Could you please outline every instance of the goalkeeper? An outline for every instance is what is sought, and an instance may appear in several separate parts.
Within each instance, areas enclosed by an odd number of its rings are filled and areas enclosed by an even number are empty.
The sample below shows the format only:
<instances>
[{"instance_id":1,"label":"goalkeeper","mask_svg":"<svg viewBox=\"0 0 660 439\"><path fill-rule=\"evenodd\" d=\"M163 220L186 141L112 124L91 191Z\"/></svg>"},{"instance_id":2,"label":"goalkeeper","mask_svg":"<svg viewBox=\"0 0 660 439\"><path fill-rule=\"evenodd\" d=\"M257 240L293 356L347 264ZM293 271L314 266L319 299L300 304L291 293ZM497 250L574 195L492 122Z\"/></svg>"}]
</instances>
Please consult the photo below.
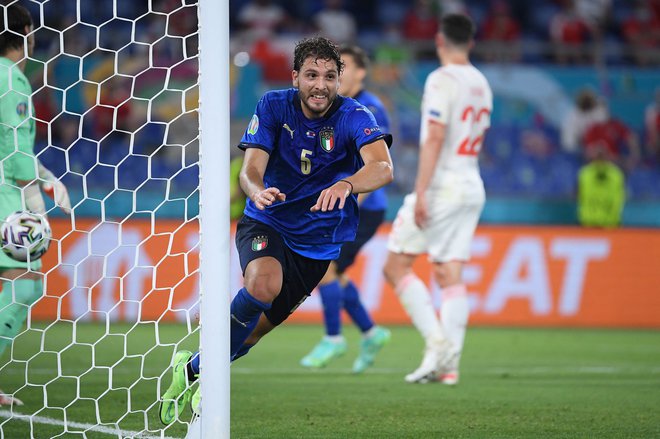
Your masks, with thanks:
<instances>
[{"instance_id":1,"label":"goalkeeper","mask_svg":"<svg viewBox=\"0 0 660 439\"><path fill-rule=\"evenodd\" d=\"M28 10L19 5L13 4L6 8L6 14L0 29L0 159L2 175L0 182L0 219L4 220L13 212L26 209L39 214L46 215L45 206L39 186L40 182L46 193L52 196L65 213L70 213L70 201L65 187L34 156L35 121L32 117L32 88L23 72L27 61L34 47L33 22ZM30 306L43 295L43 286L40 259L29 264L13 260L0 251L0 357L17 335L26 319ZM23 405L19 399L0 390L0 405Z\"/></svg>"}]
</instances>

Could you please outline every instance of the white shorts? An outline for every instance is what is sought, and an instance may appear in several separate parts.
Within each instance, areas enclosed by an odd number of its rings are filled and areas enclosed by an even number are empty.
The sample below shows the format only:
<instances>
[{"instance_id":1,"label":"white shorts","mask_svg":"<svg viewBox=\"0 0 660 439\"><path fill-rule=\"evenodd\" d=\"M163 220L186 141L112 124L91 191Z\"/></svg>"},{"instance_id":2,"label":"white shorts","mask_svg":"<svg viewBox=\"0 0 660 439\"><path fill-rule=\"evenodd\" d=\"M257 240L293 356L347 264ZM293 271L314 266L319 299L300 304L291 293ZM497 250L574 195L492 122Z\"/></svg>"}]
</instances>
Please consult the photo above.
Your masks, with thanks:
<instances>
[{"instance_id":1,"label":"white shorts","mask_svg":"<svg viewBox=\"0 0 660 439\"><path fill-rule=\"evenodd\" d=\"M486 197L475 197L469 200L458 200L440 196L429 192L428 198L429 210L429 216L427 225L423 230L416 226L414 216L414 209L416 201L416 194L407 195L394 221L388 242L388 249L394 253L417 254L428 253L430 262L466 261L470 260L470 251L471 243Z\"/></svg>"}]
</instances>

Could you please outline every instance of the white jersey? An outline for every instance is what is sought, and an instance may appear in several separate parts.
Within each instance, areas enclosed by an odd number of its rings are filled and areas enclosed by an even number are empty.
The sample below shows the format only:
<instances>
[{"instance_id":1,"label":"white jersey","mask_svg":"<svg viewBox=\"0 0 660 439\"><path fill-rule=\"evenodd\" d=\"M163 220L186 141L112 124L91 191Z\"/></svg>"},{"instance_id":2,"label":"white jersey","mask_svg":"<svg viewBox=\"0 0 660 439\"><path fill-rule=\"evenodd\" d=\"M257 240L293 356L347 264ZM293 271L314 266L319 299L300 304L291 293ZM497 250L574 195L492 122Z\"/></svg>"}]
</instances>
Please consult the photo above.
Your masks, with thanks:
<instances>
[{"instance_id":1,"label":"white jersey","mask_svg":"<svg viewBox=\"0 0 660 439\"><path fill-rule=\"evenodd\" d=\"M446 128L445 138L429 189L436 190L458 185L464 186L477 185L483 192L483 184L479 173L478 158L485 132L490 125L490 117L492 110L492 92L484 75L471 64L462 65L451 64L434 70L426 80L422 102L421 117L420 144L424 142L428 134L429 123L436 122L444 124Z\"/></svg>"}]
</instances>

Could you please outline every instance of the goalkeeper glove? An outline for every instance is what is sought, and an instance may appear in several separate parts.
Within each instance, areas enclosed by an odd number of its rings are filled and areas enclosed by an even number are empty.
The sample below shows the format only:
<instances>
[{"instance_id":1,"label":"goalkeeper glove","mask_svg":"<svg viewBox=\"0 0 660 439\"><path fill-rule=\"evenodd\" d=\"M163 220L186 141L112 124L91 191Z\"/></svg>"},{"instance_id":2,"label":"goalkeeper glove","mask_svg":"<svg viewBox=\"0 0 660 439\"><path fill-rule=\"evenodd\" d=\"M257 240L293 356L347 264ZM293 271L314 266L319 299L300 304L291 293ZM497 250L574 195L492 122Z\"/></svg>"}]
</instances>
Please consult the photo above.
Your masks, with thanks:
<instances>
[{"instance_id":1,"label":"goalkeeper glove","mask_svg":"<svg viewBox=\"0 0 660 439\"><path fill-rule=\"evenodd\" d=\"M65 185L55 177L53 173L49 170L39 161L38 164L39 176L41 187L44 193L54 200L55 204L66 214L71 214L71 202Z\"/></svg>"},{"instance_id":2,"label":"goalkeeper glove","mask_svg":"<svg viewBox=\"0 0 660 439\"><path fill-rule=\"evenodd\" d=\"M46 211L44 201L38 186L35 182L29 184L23 188L23 192L25 201L25 207L30 211L41 215L45 215Z\"/></svg>"}]
</instances>

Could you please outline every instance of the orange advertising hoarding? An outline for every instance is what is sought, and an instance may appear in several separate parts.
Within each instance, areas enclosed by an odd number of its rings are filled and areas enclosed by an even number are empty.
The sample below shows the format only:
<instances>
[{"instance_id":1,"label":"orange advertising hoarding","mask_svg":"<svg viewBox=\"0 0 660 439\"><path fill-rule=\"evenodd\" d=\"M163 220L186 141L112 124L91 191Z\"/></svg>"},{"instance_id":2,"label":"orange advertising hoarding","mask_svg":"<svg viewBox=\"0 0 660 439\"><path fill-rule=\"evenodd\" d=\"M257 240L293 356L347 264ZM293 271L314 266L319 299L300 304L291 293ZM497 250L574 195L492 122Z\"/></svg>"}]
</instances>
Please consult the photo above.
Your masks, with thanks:
<instances>
[{"instance_id":1,"label":"orange advertising hoarding","mask_svg":"<svg viewBox=\"0 0 660 439\"><path fill-rule=\"evenodd\" d=\"M468 288L471 308L471 325L632 327L660 328L660 229L589 230L575 227L483 226L478 229L472 245L472 260L465 266L464 277ZM44 258L47 295L39 301L32 311L33 319L126 320L131 321L175 320L193 322L198 308L198 230L196 221L184 224L169 220L135 220L122 223L77 221L73 230L69 221L53 219L52 224L56 241ZM386 224L366 246L349 273L360 289L363 301L379 323L405 323L409 321L392 290L385 284L381 271L386 255L387 234L390 226ZM289 320L300 322L321 322L321 302L314 293ZM241 275L236 252L232 247L230 290L225 292L221 286L207 294L233 294L241 287ZM422 280L431 282L430 266L422 256L414 268ZM441 291L433 286L434 301L439 308Z\"/></svg>"}]
</instances>

